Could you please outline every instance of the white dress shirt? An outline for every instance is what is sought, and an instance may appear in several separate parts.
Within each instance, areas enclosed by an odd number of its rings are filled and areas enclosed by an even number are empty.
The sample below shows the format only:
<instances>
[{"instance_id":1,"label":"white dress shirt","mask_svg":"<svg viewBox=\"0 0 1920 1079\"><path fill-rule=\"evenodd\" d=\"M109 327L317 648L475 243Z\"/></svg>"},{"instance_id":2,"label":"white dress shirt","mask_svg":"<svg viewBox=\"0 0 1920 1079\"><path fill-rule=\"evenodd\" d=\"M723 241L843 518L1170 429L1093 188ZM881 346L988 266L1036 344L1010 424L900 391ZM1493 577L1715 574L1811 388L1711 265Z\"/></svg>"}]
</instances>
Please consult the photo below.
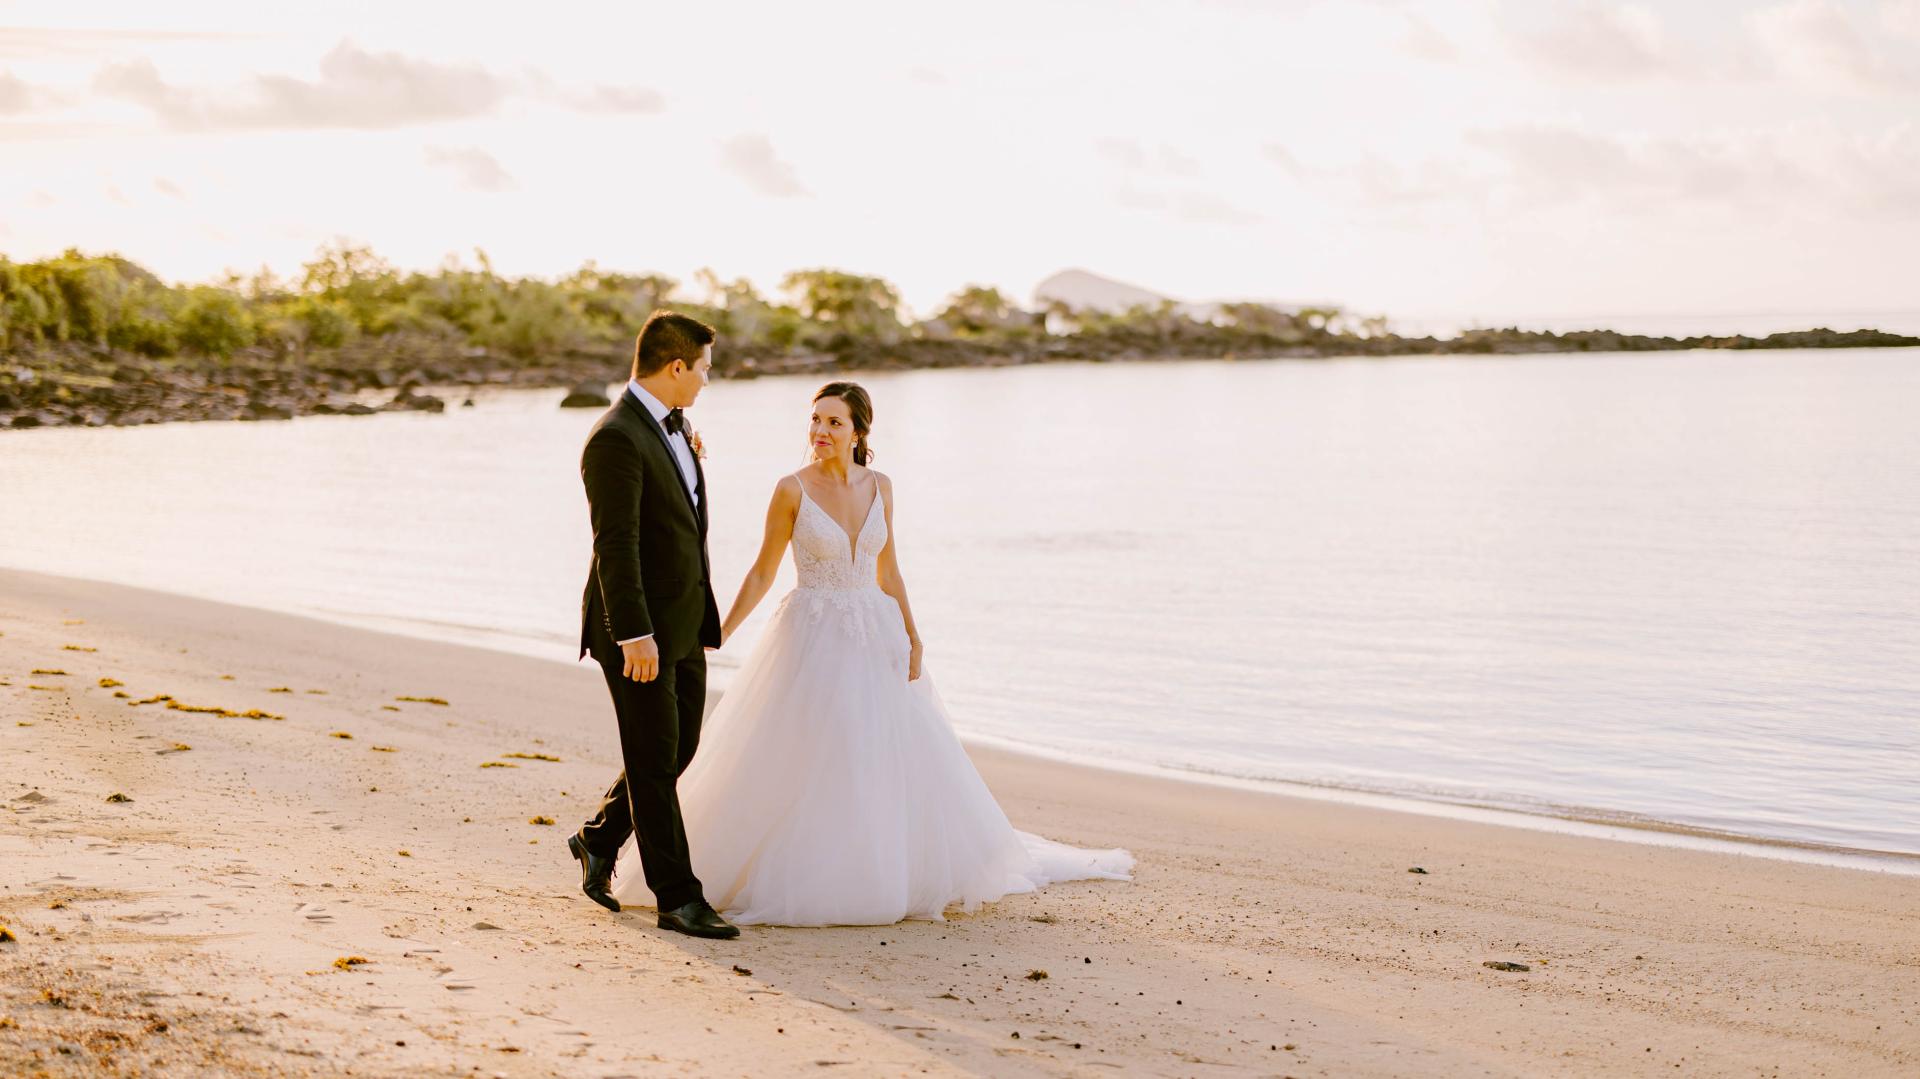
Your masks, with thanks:
<instances>
[{"instance_id":1,"label":"white dress shirt","mask_svg":"<svg viewBox=\"0 0 1920 1079\"><path fill-rule=\"evenodd\" d=\"M672 451L688 493L698 509L698 479L693 452L683 432L667 432L667 440ZM664 425L665 418L671 410L647 391L636 381L630 379L626 387L648 411L657 423Z\"/></svg>"},{"instance_id":2,"label":"white dress shirt","mask_svg":"<svg viewBox=\"0 0 1920 1079\"><path fill-rule=\"evenodd\" d=\"M697 512L699 499L697 471L693 452L683 432L667 432L667 440L676 462L687 492ZM630 379L625 388L647 409L655 421L662 424L670 409L642 387L637 381ZM616 642L621 646L651 637L653 633Z\"/></svg>"}]
</instances>

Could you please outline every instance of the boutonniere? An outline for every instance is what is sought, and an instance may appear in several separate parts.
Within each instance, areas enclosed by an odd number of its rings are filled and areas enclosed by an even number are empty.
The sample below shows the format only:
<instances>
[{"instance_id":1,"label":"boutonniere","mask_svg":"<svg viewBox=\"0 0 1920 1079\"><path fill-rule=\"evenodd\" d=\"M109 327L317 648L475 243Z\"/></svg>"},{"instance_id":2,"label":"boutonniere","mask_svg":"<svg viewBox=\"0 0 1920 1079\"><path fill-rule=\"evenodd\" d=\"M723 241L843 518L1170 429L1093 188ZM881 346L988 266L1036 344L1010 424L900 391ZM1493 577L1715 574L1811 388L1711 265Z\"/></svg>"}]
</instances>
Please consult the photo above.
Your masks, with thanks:
<instances>
[{"instance_id":1,"label":"boutonniere","mask_svg":"<svg viewBox=\"0 0 1920 1079\"><path fill-rule=\"evenodd\" d=\"M704 460L707 456L702 439L698 431L689 426L685 430L689 445L696 459Z\"/></svg>"}]
</instances>

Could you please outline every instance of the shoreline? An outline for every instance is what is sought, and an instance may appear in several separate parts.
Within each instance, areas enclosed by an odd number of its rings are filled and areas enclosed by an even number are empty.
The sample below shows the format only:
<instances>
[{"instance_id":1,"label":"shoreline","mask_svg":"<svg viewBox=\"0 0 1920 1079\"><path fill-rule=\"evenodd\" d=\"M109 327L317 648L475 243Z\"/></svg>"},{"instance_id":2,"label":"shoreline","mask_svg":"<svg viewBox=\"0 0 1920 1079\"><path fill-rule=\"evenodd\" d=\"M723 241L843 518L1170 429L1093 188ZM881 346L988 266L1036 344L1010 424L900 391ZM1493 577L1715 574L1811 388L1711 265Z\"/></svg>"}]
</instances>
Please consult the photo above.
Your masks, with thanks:
<instances>
[{"instance_id":1,"label":"shoreline","mask_svg":"<svg viewBox=\"0 0 1920 1079\"><path fill-rule=\"evenodd\" d=\"M0 743L14 768L0 797L0 920L16 939L0 944L0 1070L127 1070L300 1075L781 1073L855 1064L862 1074L1099 1075L1121 1073L1348 1075L1911 1074L1920 1064L1920 893L1895 875L1551 833L1063 764L970 743L969 752L1015 826L1079 846L1127 846L1140 859L1134 882L1075 882L1005 899L943 922L819 930L753 927L737 942L696 941L655 930L645 911L609 915L582 898L562 840L617 766L612 727L597 671L134 588L0 569Z\"/></svg>"},{"instance_id":2,"label":"shoreline","mask_svg":"<svg viewBox=\"0 0 1920 1079\"><path fill-rule=\"evenodd\" d=\"M965 744L1104 772L1161 777L1181 782L1376 807L1403 813L1480 821L1505 827L1605 838L1621 842L1673 846L1900 875L1920 876L1920 853L1880 850L1783 837L1730 832L1598 807L1549 806L1533 809L1427 794L1268 777L1238 775L1143 761L1085 756L1039 744L959 732ZM434 633L430 621L291 608L294 615L353 629L528 658L572 668L575 661L535 649L533 640L511 632L456 626ZM170 592L133 584L0 566L0 572L32 573L81 583L138 589L260 611L278 611L225 598ZM503 647L501 638L527 647ZM730 675L709 679L724 685ZM717 669L731 673L730 664Z\"/></svg>"},{"instance_id":3,"label":"shoreline","mask_svg":"<svg viewBox=\"0 0 1920 1079\"><path fill-rule=\"evenodd\" d=\"M361 416L396 411L438 413L471 403L474 391L505 388L571 390L587 408L598 393L621 381L628 362L622 349L556 349L539 359L521 359L453 346L445 341L398 339L308 355L252 350L224 358L181 356L160 360L101 347L67 346L0 355L0 430L48 427L136 426L170 422L286 420L311 415ZM749 348L714 371L717 379L834 375L959 367L982 368L1068 363L1254 362L1576 355L1637 355L1679 352L1917 348L1920 337L1865 329L1839 331L1818 328L1761 335L1669 337L1595 330L1561 333L1512 329L1474 330L1454 338L1316 334L1302 339L1258 335L1168 340L1127 334L995 342L966 339L909 339L894 345L856 340L840 350L773 354Z\"/></svg>"},{"instance_id":4,"label":"shoreline","mask_svg":"<svg viewBox=\"0 0 1920 1079\"><path fill-rule=\"evenodd\" d=\"M1699 850L1920 878L1920 854L1850 847L1799 840L1720 831L1646 817L1616 819L1599 810L1532 811L1499 805L1332 784L1243 776L1109 758L1091 759L1030 744L969 734L962 737L970 749L983 748L1099 771L1164 778L1176 782L1377 808L1400 813L1481 822L1502 827L1605 839L1612 841Z\"/></svg>"}]
</instances>

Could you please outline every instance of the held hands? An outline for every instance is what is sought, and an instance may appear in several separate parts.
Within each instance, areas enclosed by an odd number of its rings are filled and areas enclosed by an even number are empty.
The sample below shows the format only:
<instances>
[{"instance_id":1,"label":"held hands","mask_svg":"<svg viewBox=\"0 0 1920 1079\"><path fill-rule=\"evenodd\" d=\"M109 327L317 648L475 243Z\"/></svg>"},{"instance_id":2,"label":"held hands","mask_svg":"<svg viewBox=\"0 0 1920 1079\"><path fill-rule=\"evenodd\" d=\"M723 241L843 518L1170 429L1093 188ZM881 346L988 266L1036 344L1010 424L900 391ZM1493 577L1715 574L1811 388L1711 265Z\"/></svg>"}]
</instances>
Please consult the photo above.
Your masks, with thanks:
<instances>
[{"instance_id":1,"label":"held hands","mask_svg":"<svg viewBox=\"0 0 1920 1079\"><path fill-rule=\"evenodd\" d=\"M659 654L655 638L648 637L621 645L624 663L623 674L627 678L644 683L653 681L659 673Z\"/></svg>"},{"instance_id":2,"label":"held hands","mask_svg":"<svg viewBox=\"0 0 1920 1079\"><path fill-rule=\"evenodd\" d=\"M924 644L917 638L910 640L910 650L908 674L908 682L915 681L921 676L924 651Z\"/></svg>"}]
</instances>

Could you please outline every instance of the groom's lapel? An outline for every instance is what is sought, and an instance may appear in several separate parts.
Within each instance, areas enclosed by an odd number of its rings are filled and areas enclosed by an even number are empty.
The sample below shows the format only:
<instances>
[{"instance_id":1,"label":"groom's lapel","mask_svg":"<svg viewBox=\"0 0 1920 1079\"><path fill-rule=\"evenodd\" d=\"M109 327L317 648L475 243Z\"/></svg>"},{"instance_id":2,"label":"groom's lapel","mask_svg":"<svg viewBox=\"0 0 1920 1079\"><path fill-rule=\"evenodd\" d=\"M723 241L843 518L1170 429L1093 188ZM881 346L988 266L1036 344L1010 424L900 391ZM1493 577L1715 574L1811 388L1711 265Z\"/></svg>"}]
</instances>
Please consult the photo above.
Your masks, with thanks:
<instances>
[{"instance_id":1,"label":"groom's lapel","mask_svg":"<svg viewBox=\"0 0 1920 1079\"><path fill-rule=\"evenodd\" d=\"M697 481L697 516L700 533L704 539L708 529L708 507L707 486L699 453L694 453L693 457Z\"/></svg>"},{"instance_id":2,"label":"groom's lapel","mask_svg":"<svg viewBox=\"0 0 1920 1079\"><path fill-rule=\"evenodd\" d=\"M641 424L653 433L666 454L670 470L676 478L677 484L687 502L688 507L698 525L704 526L704 520L689 490L674 454L666 432L662 426L632 393L623 389L620 403L635 414ZM696 471L699 464L696 458Z\"/></svg>"}]
</instances>

